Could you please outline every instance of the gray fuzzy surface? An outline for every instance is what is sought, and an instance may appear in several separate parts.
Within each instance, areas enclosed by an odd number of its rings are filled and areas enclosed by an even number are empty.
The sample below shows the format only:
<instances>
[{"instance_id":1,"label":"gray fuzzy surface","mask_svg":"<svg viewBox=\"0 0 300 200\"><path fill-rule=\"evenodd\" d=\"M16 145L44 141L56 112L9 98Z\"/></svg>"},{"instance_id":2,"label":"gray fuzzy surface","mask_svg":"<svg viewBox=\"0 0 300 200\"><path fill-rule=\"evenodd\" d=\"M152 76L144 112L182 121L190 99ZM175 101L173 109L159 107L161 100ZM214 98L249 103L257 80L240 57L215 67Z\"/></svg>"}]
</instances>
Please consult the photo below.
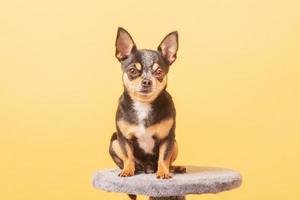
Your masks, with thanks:
<instances>
[{"instance_id":1,"label":"gray fuzzy surface","mask_svg":"<svg viewBox=\"0 0 300 200\"><path fill-rule=\"evenodd\" d=\"M173 196L184 196L188 194L193 194L216 193L236 188L240 186L242 181L242 178L239 172L229 169L209 167L201 167L189 166L187 169L187 173L183 174L174 174L172 179L165 180L157 179L155 174L140 174L130 177L119 177L118 175L120 171L119 169L102 170L95 173L93 179L93 187L110 192L118 192L130 194L145 195L154 197Z\"/></svg>"}]
</instances>

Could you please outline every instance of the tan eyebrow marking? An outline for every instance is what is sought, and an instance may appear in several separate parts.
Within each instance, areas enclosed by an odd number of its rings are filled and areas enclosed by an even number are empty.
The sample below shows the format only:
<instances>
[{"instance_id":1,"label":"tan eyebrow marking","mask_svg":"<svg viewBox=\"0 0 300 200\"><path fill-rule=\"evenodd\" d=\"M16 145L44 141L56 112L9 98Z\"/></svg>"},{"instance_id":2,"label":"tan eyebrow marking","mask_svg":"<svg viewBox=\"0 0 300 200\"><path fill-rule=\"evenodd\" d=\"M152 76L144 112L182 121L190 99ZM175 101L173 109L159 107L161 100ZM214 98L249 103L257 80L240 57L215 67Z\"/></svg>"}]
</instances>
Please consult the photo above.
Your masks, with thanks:
<instances>
[{"instance_id":1,"label":"tan eyebrow marking","mask_svg":"<svg viewBox=\"0 0 300 200\"><path fill-rule=\"evenodd\" d=\"M136 68L139 70L143 69L142 68L141 64L139 63L135 63Z\"/></svg>"},{"instance_id":2,"label":"tan eyebrow marking","mask_svg":"<svg viewBox=\"0 0 300 200\"><path fill-rule=\"evenodd\" d=\"M155 71L158 67L159 69L159 65L156 63L154 63L152 67L153 71Z\"/></svg>"}]
</instances>

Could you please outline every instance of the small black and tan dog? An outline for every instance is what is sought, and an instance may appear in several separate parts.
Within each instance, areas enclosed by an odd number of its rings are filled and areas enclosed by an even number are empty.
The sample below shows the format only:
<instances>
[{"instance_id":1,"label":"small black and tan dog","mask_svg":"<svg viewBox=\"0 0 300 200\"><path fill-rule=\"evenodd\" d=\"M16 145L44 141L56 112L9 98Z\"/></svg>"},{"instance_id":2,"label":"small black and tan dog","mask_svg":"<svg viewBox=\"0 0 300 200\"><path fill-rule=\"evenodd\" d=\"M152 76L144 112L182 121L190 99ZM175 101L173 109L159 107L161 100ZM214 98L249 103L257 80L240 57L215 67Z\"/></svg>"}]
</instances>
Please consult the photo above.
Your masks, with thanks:
<instances>
[{"instance_id":1,"label":"small black and tan dog","mask_svg":"<svg viewBox=\"0 0 300 200\"><path fill-rule=\"evenodd\" d=\"M171 178L170 172L181 173L185 172L185 168L172 165L176 158L178 153L178 149L175 137L175 116L176 116L174 104L170 95L166 90L167 80L167 76L170 66L175 60L178 47L178 35L177 31L169 33L163 40L156 51L152 50L138 49L129 33L124 28L119 28L116 40L116 57L120 61L123 72L124 91L120 98L116 116L116 127L117 131L112 135L109 152L115 162L122 170L119 176L123 177L132 176L139 171L143 171L146 173L152 173L156 172L157 178L166 179Z\"/></svg>"}]
</instances>

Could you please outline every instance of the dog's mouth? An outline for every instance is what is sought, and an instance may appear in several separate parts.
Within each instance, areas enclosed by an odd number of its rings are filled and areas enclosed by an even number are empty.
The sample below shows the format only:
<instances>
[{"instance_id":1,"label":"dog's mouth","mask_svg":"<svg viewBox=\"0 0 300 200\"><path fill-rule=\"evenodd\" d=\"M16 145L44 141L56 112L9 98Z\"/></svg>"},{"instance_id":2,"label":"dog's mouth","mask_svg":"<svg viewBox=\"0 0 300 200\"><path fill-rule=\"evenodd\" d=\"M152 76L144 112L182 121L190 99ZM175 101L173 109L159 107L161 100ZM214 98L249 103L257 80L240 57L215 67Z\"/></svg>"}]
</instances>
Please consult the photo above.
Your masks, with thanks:
<instances>
[{"instance_id":1,"label":"dog's mouth","mask_svg":"<svg viewBox=\"0 0 300 200\"><path fill-rule=\"evenodd\" d=\"M141 89L139 92L141 95L146 96L150 95L153 91L152 89Z\"/></svg>"}]
</instances>

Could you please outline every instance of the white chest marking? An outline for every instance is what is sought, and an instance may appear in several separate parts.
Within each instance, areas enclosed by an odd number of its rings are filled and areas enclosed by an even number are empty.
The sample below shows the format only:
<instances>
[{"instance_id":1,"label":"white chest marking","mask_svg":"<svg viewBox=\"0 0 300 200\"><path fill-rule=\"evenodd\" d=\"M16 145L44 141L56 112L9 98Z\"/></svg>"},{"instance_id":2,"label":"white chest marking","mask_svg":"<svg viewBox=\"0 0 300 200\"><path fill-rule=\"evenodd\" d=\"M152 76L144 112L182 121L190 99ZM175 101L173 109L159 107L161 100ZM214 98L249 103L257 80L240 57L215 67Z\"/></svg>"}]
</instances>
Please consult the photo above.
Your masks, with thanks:
<instances>
[{"instance_id":1,"label":"white chest marking","mask_svg":"<svg viewBox=\"0 0 300 200\"><path fill-rule=\"evenodd\" d=\"M153 137L152 138L153 134L154 133L146 132L144 121L148 116L150 114L151 110L152 109L150 104L136 101L133 103L133 107L137 115L138 121L138 128L136 134L135 132L135 137L136 135L139 146L147 153L153 153L152 151L154 147L155 143Z\"/></svg>"},{"instance_id":2,"label":"white chest marking","mask_svg":"<svg viewBox=\"0 0 300 200\"><path fill-rule=\"evenodd\" d=\"M151 104L139 102L138 101L134 101L133 106L134 110L136 111L137 117L139 122L142 123L144 119L146 119L149 114L150 113L152 108L151 109Z\"/></svg>"}]
</instances>

